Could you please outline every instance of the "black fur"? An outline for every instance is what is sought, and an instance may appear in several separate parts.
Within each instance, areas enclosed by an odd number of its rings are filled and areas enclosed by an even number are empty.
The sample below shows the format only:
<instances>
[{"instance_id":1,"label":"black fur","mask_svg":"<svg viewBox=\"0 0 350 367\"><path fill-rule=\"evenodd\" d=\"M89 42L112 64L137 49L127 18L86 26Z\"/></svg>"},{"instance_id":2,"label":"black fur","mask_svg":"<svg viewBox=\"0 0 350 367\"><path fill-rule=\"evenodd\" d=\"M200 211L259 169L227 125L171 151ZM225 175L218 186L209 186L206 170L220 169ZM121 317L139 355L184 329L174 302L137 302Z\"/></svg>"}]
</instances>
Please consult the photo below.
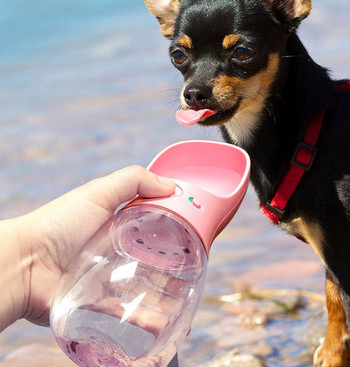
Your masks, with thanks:
<instances>
[{"instance_id":1,"label":"black fur","mask_svg":"<svg viewBox=\"0 0 350 367\"><path fill-rule=\"evenodd\" d=\"M349 327L350 321L350 91L337 91L336 84L342 82L331 80L326 70L313 61L295 32L302 17L292 18L287 16L283 9L288 1L250 1L246 0L228 1L221 0L203 1L188 0L183 2L177 20L170 53L177 49L176 43L179 37L185 33L193 40L193 48L185 51L188 61L183 65L177 66L187 80L191 80L191 85L200 86L222 74L232 77L246 79L257 74L266 68L269 55L278 52L281 59L279 70L276 78L272 84L269 98L265 101L265 108L252 137L247 142L232 141L224 123L230 119L224 115L216 114L202 124L221 124L222 134L226 141L240 145L249 153L252 161L251 179L262 205L272 199L282 178L290 164L294 152L305 133L309 120L319 112L322 108L326 108L326 115L317 147L318 151L316 159L310 171L305 174L287 206L285 215L281 222L288 223L293 219L301 216L311 223L318 223L323 230L324 238L322 245L327 272L341 286ZM221 44L223 37L228 34L239 34L244 45L252 47L256 52L254 59L240 65L228 61L231 50L223 50ZM205 108L217 109L216 101L207 100ZM268 5L278 3L282 6Z\"/></svg>"}]
</instances>

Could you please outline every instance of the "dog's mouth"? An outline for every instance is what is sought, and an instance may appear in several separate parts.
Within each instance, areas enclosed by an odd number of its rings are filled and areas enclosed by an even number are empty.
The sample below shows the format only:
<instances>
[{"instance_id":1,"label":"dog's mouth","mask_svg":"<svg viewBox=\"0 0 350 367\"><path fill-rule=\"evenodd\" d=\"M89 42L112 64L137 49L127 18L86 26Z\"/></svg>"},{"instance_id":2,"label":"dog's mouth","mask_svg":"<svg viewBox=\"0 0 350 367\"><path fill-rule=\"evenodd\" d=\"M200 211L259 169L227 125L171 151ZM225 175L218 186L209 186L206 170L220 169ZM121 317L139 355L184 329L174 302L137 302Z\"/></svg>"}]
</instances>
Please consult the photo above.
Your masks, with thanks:
<instances>
[{"instance_id":1,"label":"dog's mouth","mask_svg":"<svg viewBox=\"0 0 350 367\"><path fill-rule=\"evenodd\" d=\"M241 99L239 99L233 107L229 109L224 110L204 109L195 110L193 109L184 109L176 111L176 121L183 126L190 126L194 125L198 123L208 126L213 125L218 125L223 123L231 119L237 110L239 106Z\"/></svg>"}]
</instances>

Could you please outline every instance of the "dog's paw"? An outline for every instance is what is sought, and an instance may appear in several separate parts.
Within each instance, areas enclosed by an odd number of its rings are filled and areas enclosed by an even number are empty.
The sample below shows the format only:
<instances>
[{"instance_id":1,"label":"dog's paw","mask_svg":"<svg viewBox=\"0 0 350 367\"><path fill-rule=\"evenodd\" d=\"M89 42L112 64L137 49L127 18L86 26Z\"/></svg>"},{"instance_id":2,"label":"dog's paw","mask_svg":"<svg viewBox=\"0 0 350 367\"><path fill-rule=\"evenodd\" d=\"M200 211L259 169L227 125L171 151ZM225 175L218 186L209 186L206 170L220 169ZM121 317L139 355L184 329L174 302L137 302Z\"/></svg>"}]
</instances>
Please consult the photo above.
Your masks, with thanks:
<instances>
[{"instance_id":1,"label":"dog's paw","mask_svg":"<svg viewBox=\"0 0 350 367\"><path fill-rule=\"evenodd\" d=\"M332 348L327 348L326 344L320 345L316 350L313 357L313 361L314 367L350 367L350 337L348 336L343 338L337 345L332 344Z\"/></svg>"},{"instance_id":2,"label":"dog's paw","mask_svg":"<svg viewBox=\"0 0 350 367\"><path fill-rule=\"evenodd\" d=\"M313 366L316 367L326 367L327 363L327 354L328 354L325 350L324 346L322 345L320 345L316 350L314 353L313 358Z\"/></svg>"}]
</instances>

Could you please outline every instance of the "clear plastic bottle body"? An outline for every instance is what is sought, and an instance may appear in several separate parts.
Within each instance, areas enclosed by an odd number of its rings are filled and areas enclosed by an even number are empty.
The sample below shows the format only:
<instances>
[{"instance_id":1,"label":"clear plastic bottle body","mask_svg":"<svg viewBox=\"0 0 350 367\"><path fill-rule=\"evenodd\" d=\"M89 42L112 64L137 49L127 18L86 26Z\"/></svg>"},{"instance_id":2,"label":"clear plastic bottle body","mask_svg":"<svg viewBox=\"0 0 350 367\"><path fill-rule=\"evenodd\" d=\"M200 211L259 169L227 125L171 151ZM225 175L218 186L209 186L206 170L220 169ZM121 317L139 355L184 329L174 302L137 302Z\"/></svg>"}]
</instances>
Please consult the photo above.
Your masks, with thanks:
<instances>
[{"instance_id":1,"label":"clear plastic bottle body","mask_svg":"<svg viewBox=\"0 0 350 367\"><path fill-rule=\"evenodd\" d=\"M187 335L201 296L206 270L207 258L202 242L190 226L177 216L167 211L150 206L143 205L126 209L118 213L109 225L107 240L98 240L100 236L95 237L99 246L90 245L81 264L78 258L70 271L62 281L62 290L54 302L51 314L51 326L57 341L64 352L77 364L82 367L108 367L112 366L125 367L165 367L176 352L180 342Z\"/></svg>"}]
</instances>

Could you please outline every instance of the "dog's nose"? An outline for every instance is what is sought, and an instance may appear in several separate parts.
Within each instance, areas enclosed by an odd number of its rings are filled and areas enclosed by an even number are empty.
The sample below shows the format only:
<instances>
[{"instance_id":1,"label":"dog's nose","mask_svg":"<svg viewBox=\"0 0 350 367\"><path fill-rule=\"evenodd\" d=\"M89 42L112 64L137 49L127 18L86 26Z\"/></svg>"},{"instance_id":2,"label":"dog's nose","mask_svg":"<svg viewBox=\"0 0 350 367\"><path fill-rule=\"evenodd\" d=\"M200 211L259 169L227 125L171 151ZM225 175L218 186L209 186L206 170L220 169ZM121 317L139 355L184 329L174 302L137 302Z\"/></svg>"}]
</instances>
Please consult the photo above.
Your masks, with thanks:
<instances>
[{"instance_id":1,"label":"dog's nose","mask_svg":"<svg viewBox=\"0 0 350 367\"><path fill-rule=\"evenodd\" d=\"M184 93L184 98L186 102L191 108L196 109L200 109L207 108L210 99L212 94L212 90L210 87L206 86L193 86L189 85L185 88Z\"/></svg>"}]
</instances>

